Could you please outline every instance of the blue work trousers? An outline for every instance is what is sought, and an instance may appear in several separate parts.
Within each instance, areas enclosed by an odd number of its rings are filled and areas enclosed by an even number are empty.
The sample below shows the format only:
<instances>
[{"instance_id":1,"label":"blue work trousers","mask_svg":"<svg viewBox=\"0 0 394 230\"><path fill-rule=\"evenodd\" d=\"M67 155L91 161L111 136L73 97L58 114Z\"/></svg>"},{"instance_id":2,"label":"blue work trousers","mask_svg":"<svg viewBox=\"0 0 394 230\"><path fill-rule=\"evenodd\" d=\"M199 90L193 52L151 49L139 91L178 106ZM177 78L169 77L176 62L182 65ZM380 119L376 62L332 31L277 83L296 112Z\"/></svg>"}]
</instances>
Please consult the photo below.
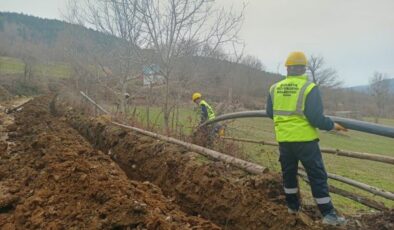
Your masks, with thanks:
<instances>
[{"instance_id":1,"label":"blue work trousers","mask_svg":"<svg viewBox=\"0 0 394 230\"><path fill-rule=\"evenodd\" d=\"M320 149L318 144L318 140L314 141L306 142L285 142L279 143L280 156L279 160L281 164L284 188L288 207L294 210L299 210L300 204L298 194L298 185L297 181L298 163L300 160L304 167L308 176L313 196L323 216L331 212L334 208L329 195L329 190L327 182L327 174L324 165Z\"/></svg>"}]
</instances>

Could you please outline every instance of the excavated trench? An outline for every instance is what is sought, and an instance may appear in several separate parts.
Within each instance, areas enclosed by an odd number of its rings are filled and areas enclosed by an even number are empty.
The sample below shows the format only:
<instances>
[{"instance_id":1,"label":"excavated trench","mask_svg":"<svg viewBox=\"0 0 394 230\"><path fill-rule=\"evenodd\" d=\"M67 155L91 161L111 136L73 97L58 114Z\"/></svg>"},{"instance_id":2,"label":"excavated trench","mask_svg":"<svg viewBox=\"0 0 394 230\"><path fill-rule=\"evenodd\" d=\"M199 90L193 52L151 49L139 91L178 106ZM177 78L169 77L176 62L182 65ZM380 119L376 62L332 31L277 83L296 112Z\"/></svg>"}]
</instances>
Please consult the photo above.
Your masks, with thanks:
<instances>
[{"instance_id":1,"label":"excavated trench","mask_svg":"<svg viewBox=\"0 0 394 230\"><path fill-rule=\"evenodd\" d=\"M198 217L189 215L181 211L179 207L162 194L161 189L150 183L129 180L124 172L104 153L95 149L61 118L55 117L50 114L48 106L50 101L48 97L34 99L14 114L15 120L14 124L4 122L10 116L0 111L0 117L1 135L7 134L6 141L15 145L1 144L0 153L0 229L173 229L221 229L211 222Z\"/></svg>"},{"instance_id":2,"label":"excavated trench","mask_svg":"<svg viewBox=\"0 0 394 230\"><path fill-rule=\"evenodd\" d=\"M316 208L304 207L306 211L296 216L288 214L285 204L280 175L273 173L257 176L253 176L225 164L207 159L182 147L162 142L155 139L122 129L109 123L106 119L92 118L74 110L69 109L60 113L65 116L68 123L97 148L108 154L127 174L131 180L149 181L160 187L165 195L169 197L188 214L202 217L210 220L225 229L336 229L335 227L321 226L320 217L316 215ZM394 210L385 213L367 214L354 217L350 217L346 229L392 229L394 221ZM56 108L66 108L67 103L58 101Z\"/></svg>"},{"instance_id":3,"label":"excavated trench","mask_svg":"<svg viewBox=\"0 0 394 230\"><path fill-rule=\"evenodd\" d=\"M67 122L89 141L93 146L110 155L113 160L126 172L130 179L140 181L148 181L160 187L164 194L169 197L187 213L191 215L203 217L212 221L225 229L321 229L320 225L305 214L297 216L288 214L285 205L280 176L272 173L260 176L252 176L242 171L220 162L211 161L197 154L178 146L162 142L149 137L126 131L112 125L103 119L97 119L82 115L72 110L57 112L65 115ZM55 108L66 108L67 106L58 101Z\"/></svg>"}]
</instances>

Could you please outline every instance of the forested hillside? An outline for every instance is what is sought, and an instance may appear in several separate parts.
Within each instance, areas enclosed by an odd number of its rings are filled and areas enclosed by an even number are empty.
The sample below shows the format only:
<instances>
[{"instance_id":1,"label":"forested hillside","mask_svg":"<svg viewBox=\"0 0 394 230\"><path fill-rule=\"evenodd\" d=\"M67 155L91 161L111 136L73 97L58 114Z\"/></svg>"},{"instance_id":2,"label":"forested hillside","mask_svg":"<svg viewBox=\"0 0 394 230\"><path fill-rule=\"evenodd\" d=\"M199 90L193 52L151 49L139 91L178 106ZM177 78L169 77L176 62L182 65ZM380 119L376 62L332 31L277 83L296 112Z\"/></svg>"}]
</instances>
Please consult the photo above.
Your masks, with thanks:
<instances>
[{"instance_id":1,"label":"forested hillside","mask_svg":"<svg viewBox=\"0 0 394 230\"><path fill-rule=\"evenodd\" d=\"M370 86L366 85L362 85L360 86L350 87L349 89L359 92L361 92L368 93L370 90ZM384 80L385 84L387 84L391 93L394 94L394 78L390 79L386 79Z\"/></svg>"},{"instance_id":2,"label":"forested hillside","mask_svg":"<svg viewBox=\"0 0 394 230\"><path fill-rule=\"evenodd\" d=\"M110 60L105 56L113 56L119 48L117 43L122 42L115 37L105 34L77 25L70 24L62 21L46 19L20 14L11 13L0 13L0 55L14 57L22 59L33 58L38 62L58 61L69 63L81 72L87 73L80 70L82 66L86 66L103 65L112 72L116 74L116 61ZM200 57L192 56L179 60L176 70L176 77L177 81L182 81L189 86L189 91L194 90L204 90L213 96L219 101L222 96L234 95L235 100L241 100L237 94L243 93L246 97L251 96L256 96L261 98L260 107L264 104L266 92L270 84L281 77L278 75L262 71L262 69L250 67L248 64L237 64L226 60L209 57Z\"/></svg>"},{"instance_id":3,"label":"forested hillside","mask_svg":"<svg viewBox=\"0 0 394 230\"><path fill-rule=\"evenodd\" d=\"M118 94L125 90L137 97L144 96L146 92L139 82L132 81L126 84L126 89L122 89L121 72L123 67L120 62L123 41L111 35L98 32L94 30L62 21L46 19L21 14L0 12L0 56L13 58L20 61L12 64L18 66L19 71L10 71L26 75L26 69L39 69L35 75L39 75L43 72L39 66L46 65L45 69L52 69L49 73L55 72L62 76L69 75L74 79L77 85L86 84L87 88L97 89L96 84L103 85L113 93ZM200 91L216 103L231 104L234 108L263 109L269 86L276 81L281 80L283 76L264 71L263 65L259 60L251 59L246 54L244 59L235 63L223 53L217 53L213 57L191 55L180 58L174 66L174 75L170 83L172 89L179 89L172 94L173 99L188 102L190 94L195 91ZM351 88L352 90L337 88L332 89L322 88L326 109L330 113L337 111L356 111L373 117L376 110L373 100L368 94L367 86ZM138 75L142 74L143 65L133 67L132 75ZM66 66L66 70L57 71L55 66ZM158 96L154 103L162 103L162 99ZM389 110L393 109L391 105L387 105L385 109ZM145 50L147 54L152 50ZM31 66L26 68L22 66Z\"/></svg>"}]
</instances>

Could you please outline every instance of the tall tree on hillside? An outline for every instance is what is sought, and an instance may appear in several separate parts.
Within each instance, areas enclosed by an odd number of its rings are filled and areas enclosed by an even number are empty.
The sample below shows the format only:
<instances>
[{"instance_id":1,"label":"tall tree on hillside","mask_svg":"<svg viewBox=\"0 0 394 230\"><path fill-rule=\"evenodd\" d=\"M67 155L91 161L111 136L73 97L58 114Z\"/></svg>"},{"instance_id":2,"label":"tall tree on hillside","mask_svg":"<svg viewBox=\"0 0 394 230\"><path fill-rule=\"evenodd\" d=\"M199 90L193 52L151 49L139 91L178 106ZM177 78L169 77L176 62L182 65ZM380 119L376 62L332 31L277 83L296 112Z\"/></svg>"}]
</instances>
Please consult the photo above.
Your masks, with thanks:
<instances>
[{"instance_id":1,"label":"tall tree on hillside","mask_svg":"<svg viewBox=\"0 0 394 230\"><path fill-rule=\"evenodd\" d=\"M92 27L101 32L122 39L116 43L118 47L113 53L108 53L106 59L112 56L113 62L117 64L110 69L118 69L117 73L119 78L119 83L115 88L120 88L120 93L118 93L118 97L120 104L120 110L126 114L127 100L125 96L127 93L127 88L129 81L134 80L141 71L141 66L148 61L151 57L147 57L141 49L147 46L149 42L143 30L143 22L140 20L141 16L137 10L138 2L129 0L108 0L104 1L100 0L69 0L66 18L69 22L76 23L85 26ZM93 58L99 63L96 64L104 69L102 56ZM102 71L106 73L109 71Z\"/></svg>"},{"instance_id":2,"label":"tall tree on hillside","mask_svg":"<svg viewBox=\"0 0 394 230\"><path fill-rule=\"evenodd\" d=\"M233 12L215 8L214 1L210 0L166 0L162 1L156 0L138 0L138 8L143 24L148 36L147 37L153 48L158 54L162 67L162 73L166 80L166 85L165 102L163 107L163 111L165 128L168 130L170 111L169 102L170 82L173 77L173 71L176 61L182 56L184 49L189 50L189 44L195 47L196 43L200 47L208 46L212 47L211 51L215 51L221 46L227 43L237 41L237 37L243 18L243 10L239 15Z\"/></svg>"},{"instance_id":3,"label":"tall tree on hillside","mask_svg":"<svg viewBox=\"0 0 394 230\"><path fill-rule=\"evenodd\" d=\"M243 58L242 57L241 64L242 64L246 65L254 69L261 70L261 71L265 70L265 67L259 58L251 55L248 55Z\"/></svg>"},{"instance_id":4,"label":"tall tree on hillside","mask_svg":"<svg viewBox=\"0 0 394 230\"><path fill-rule=\"evenodd\" d=\"M32 55L24 54L26 55L22 55L22 59L24 66L24 81L31 81L34 76L34 68L36 64L37 61L35 57L31 56Z\"/></svg>"},{"instance_id":5,"label":"tall tree on hillside","mask_svg":"<svg viewBox=\"0 0 394 230\"><path fill-rule=\"evenodd\" d=\"M209 46L212 53L224 45L238 40L238 36L243 19L243 10L239 13L235 13L231 10L215 7L215 1L209 0L88 0L78 1L70 0L69 15L76 22L86 25L93 26L100 31L106 32L127 41L126 53L121 60L126 60L125 67L131 66L129 62L131 56L143 56L145 50L150 49L154 51L154 55L160 65L160 72L164 76L166 87L163 106L164 124L167 131L169 126L170 109L170 84L176 63L182 56L189 55L191 50L195 50L195 56L202 52L203 48Z\"/></svg>"},{"instance_id":6,"label":"tall tree on hillside","mask_svg":"<svg viewBox=\"0 0 394 230\"><path fill-rule=\"evenodd\" d=\"M387 84L387 76L384 74L379 72L375 72L373 76L370 79L370 92L372 97L373 97L375 104L377 108L375 115L375 122L378 123L378 119L384 114L384 112L389 96L389 84Z\"/></svg>"},{"instance_id":7,"label":"tall tree on hillside","mask_svg":"<svg viewBox=\"0 0 394 230\"><path fill-rule=\"evenodd\" d=\"M325 67L325 62L324 57L320 56L311 55L308 61L308 65L307 68L314 83L319 86L330 88L335 88L339 87L342 83L338 78L338 75L336 70L332 68L328 67L329 68Z\"/></svg>"}]
</instances>

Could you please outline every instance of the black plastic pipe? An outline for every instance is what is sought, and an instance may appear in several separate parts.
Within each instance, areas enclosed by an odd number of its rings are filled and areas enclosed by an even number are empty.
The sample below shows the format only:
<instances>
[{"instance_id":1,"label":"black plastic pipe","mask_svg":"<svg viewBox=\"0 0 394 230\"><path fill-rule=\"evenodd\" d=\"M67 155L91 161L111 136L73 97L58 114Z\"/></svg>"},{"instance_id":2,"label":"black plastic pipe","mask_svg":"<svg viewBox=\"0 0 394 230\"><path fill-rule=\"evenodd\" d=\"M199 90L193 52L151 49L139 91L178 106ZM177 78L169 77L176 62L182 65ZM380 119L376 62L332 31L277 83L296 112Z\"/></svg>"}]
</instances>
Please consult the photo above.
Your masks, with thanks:
<instances>
[{"instance_id":1,"label":"black plastic pipe","mask_svg":"<svg viewBox=\"0 0 394 230\"><path fill-rule=\"evenodd\" d=\"M333 116L328 116L334 121L348 129L378 135L387 137L394 138L394 127L367 122L351 119ZM214 119L203 123L200 127L214 123L227 120L242 118L268 117L268 116L265 110L257 110L255 111L245 111L226 114L218 116Z\"/></svg>"}]
</instances>

